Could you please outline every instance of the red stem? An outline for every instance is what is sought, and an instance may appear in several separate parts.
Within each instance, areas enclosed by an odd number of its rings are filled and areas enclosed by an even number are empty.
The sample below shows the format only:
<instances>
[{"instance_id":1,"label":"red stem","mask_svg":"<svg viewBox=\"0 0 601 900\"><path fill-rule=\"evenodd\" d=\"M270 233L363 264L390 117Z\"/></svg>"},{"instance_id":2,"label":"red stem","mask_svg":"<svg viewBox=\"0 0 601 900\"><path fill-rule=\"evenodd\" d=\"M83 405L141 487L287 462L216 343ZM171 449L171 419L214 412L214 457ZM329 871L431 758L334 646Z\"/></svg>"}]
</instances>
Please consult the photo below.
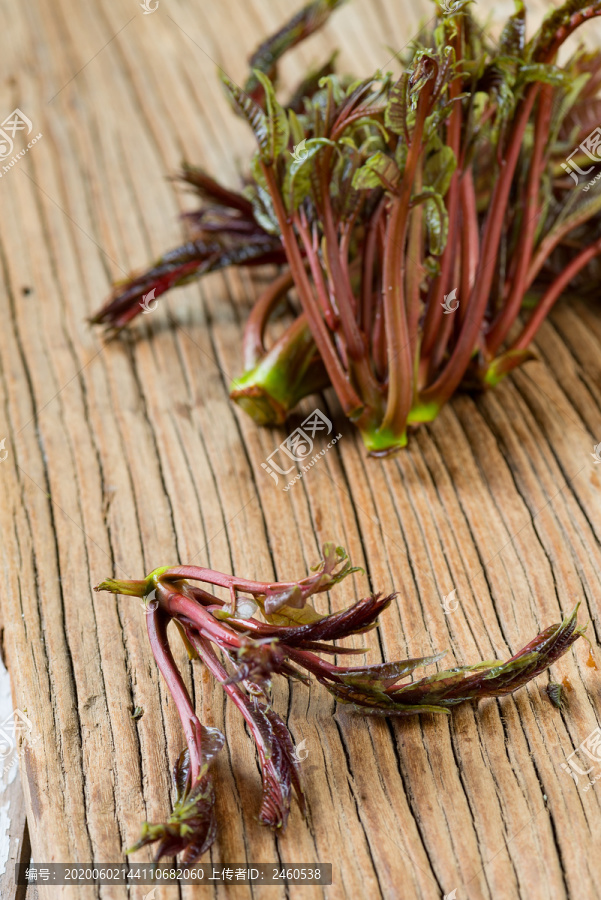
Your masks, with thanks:
<instances>
[{"instance_id":1,"label":"red stem","mask_svg":"<svg viewBox=\"0 0 601 900\"><path fill-rule=\"evenodd\" d=\"M461 320L459 318L461 307L461 301L459 306L455 312L445 314L439 327L429 361L428 376L433 378L444 359L451 334L455 331L456 334L460 327ZM456 254L455 259L454 283L463 283L465 275L461 267L461 257ZM463 242L465 235L461 235L461 244ZM467 292L464 296L470 296Z\"/></svg>"},{"instance_id":2,"label":"red stem","mask_svg":"<svg viewBox=\"0 0 601 900\"><path fill-rule=\"evenodd\" d=\"M193 600L177 592L173 592L169 597L168 610L171 616L191 621L200 633L224 648L231 649L238 649L241 645L241 637L224 622L215 619L211 612Z\"/></svg>"},{"instance_id":3,"label":"red stem","mask_svg":"<svg viewBox=\"0 0 601 900\"><path fill-rule=\"evenodd\" d=\"M147 611L147 630L153 655L176 705L185 735L190 757L191 784L195 783L199 775L201 767L201 724L196 714L186 687L178 670L169 645L167 634L168 617L161 608Z\"/></svg>"},{"instance_id":4,"label":"red stem","mask_svg":"<svg viewBox=\"0 0 601 900\"><path fill-rule=\"evenodd\" d=\"M474 288L469 299L469 308L457 343L446 366L433 384L424 390L421 396L422 402L435 402L442 404L454 393L464 375L475 348L484 317L495 270L497 257L509 196L525 130L539 89L539 84L535 83L530 85L520 105L508 142L508 150L505 164L496 182L488 213Z\"/></svg>"},{"instance_id":5,"label":"red stem","mask_svg":"<svg viewBox=\"0 0 601 900\"><path fill-rule=\"evenodd\" d=\"M363 261L362 275L361 304L359 320L360 326L366 335L371 334L372 326L373 295L374 287L373 281L378 235L378 227L385 205L385 198L383 198L378 205L368 224Z\"/></svg>"},{"instance_id":6,"label":"red stem","mask_svg":"<svg viewBox=\"0 0 601 900\"><path fill-rule=\"evenodd\" d=\"M289 269L275 280L261 295L254 305L245 325L243 340L244 370L247 371L253 368L266 352L264 344L264 334L267 322L276 305L294 283L294 279Z\"/></svg>"},{"instance_id":7,"label":"red stem","mask_svg":"<svg viewBox=\"0 0 601 900\"><path fill-rule=\"evenodd\" d=\"M358 110L344 118L340 125L335 124L330 136L333 141L338 140L348 125L362 118L368 117L373 119L376 115L385 113L385 107L379 106L375 106L373 107L365 107Z\"/></svg>"},{"instance_id":8,"label":"red stem","mask_svg":"<svg viewBox=\"0 0 601 900\"><path fill-rule=\"evenodd\" d=\"M258 750L261 763L261 770L268 763L271 751L266 739L257 726L255 719L251 715L249 699L236 683L228 683L228 673L217 657L211 644L205 639L200 636L192 629L187 629L187 636L205 665L234 703L244 718L252 734Z\"/></svg>"},{"instance_id":9,"label":"red stem","mask_svg":"<svg viewBox=\"0 0 601 900\"><path fill-rule=\"evenodd\" d=\"M262 164L262 171L267 182L279 225L286 252L293 274L300 300L317 347L346 416L353 419L361 410L363 405L360 398L351 385L338 357L334 350L327 327L316 304L312 289L302 260L295 235L286 213L272 167Z\"/></svg>"},{"instance_id":10,"label":"red stem","mask_svg":"<svg viewBox=\"0 0 601 900\"><path fill-rule=\"evenodd\" d=\"M500 313L488 332L486 343L490 356L494 357L519 313L526 288L529 264L531 260L538 218L540 181L545 165L545 151L548 140L552 107L553 89L550 85L542 85L536 119L534 144L527 188L526 199L522 213L523 217L521 231L515 250L517 262L510 294Z\"/></svg>"},{"instance_id":11,"label":"red stem","mask_svg":"<svg viewBox=\"0 0 601 900\"><path fill-rule=\"evenodd\" d=\"M338 317L331 303L315 243L315 240L311 240L305 216L302 212L294 216L294 222L303 244L320 305L327 325L331 332L336 332L338 328Z\"/></svg>"},{"instance_id":12,"label":"red stem","mask_svg":"<svg viewBox=\"0 0 601 900\"><path fill-rule=\"evenodd\" d=\"M163 569L161 573L160 587L169 592L169 598L165 592L165 603L172 604L175 596L189 602L189 598L175 589L174 585L170 585L165 579L177 581L184 579L212 584L229 590L231 606L235 608L236 596L236 591L254 595L268 595L275 590L280 593L290 588L299 587L304 599L314 593L319 593L328 589L328 582L322 583L319 572L294 582L260 582L239 579L233 576L196 566L180 566ZM193 616L194 606L185 606L184 614L196 621ZM178 601L178 610L184 610ZM226 627L224 623L220 623L219 628ZM169 605L170 611L176 607ZM206 622L202 618L201 623Z\"/></svg>"},{"instance_id":13,"label":"red stem","mask_svg":"<svg viewBox=\"0 0 601 900\"><path fill-rule=\"evenodd\" d=\"M531 341L555 302L569 283L575 276L582 269L596 256L601 254L601 237L579 254L563 271L549 288L537 306L520 335L511 346L511 350L525 349Z\"/></svg>"},{"instance_id":14,"label":"red stem","mask_svg":"<svg viewBox=\"0 0 601 900\"><path fill-rule=\"evenodd\" d=\"M441 260L441 270L428 299L428 305L424 322L420 353L421 357L427 357L432 349L443 317L442 303L445 291L451 290L449 281L456 254L456 240L459 205L459 192L461 175L460 166L460 152L462 117L461 103L457 100L453 106L449 122L447 134L448 145L453 149L457 162L457 167L452 177L447 196L447 209L449 221L448 238ZM453 80L450 86L450 98L456 98L461 90L461 77ZM458 60L461 41L459 33L453 43Z\"/></svg>"},{"instance_id":15,"label":"red stem","mask_svg":"<svg viewBox=\"0 0 601 900\"><path fill-rule=\"evenodd\" d=\"M435 81L431 77L424 85L419 93L415 117L415 123L407 156L405 168L399 192L392 202L392 210L388 224L385 249L382 291L387 342L388 370L388 395L385 415L381 427L399 435L404 432L408 415L413 401L412 379L413 363L409 350L410 343L405 305L404 287L406 262L405 250L411 194L421 151L421 145L425 121L430 105Z\"/></svg>"},{"instance_id":16,"label":"red stem","mask_svg":"<svg viewBox=\"0 0 601 900\"><path fill-rule=\"evenodd\" d=\"M339 263L344 278L347 293L351 302L353 313L356 320L357 317L357 299L353 292L351 282L351 275L349 265L349 254L351 239L353 235L353 229L361 207L361 203L358 203L352 216L342 224L341 233L341 238L339 248ZM361 333L360 323L356 322L356 327L359 333ZM362 352L365 353L365 347ZM363 335L361 339L363 343Z\"/></svg>"},{"instance_id":17,"label":"red stem","mask_svg":"<svg viewBox=\"0 0 601 900\"><path fill-rule=\"evenodd\" d=\"M345 247L344 234L340 246L329 193L328 175L330 168L331 149L327 147L320 175L323 201L321 216L329 268L330 292L326 292L322 268L315 248L310 245L308 231L302 212L293 218L305 246L319 299L324 311L326 322L336 338L340 338L337 319L333 319L333 311L328 315L331 309L330 294L335 298L341 328L344 339L343 350L338 347L343 363L354 377L359 387L363 403L373 407L378 404L380 397L367 355L367 343L358 326L356 319L356 301L352 293L348 269L343 263L341 257ZM357 209L347 226L349 233L359 209Z\"/></svg>"},{"instance_id":18,"label":"red stem","mask_svg":"<svg viewBox=\"0 0 601 900\"><path fill-rule=\"evenodd\" d=\"M408 226L408 235L407 255L412 263L407 270L405 287L407 299L407 324L410 344L409 349L411 359L415 366L418 346L421 291L421 285L424 269L422 258L423 238L423 206L419 204L411 210ZM418 167L415 180L415 190L418 194L422 189L421 172ZM415 391L415 376L412 380Z\"/></svg>"},{"instance_id":19,"label":"red stem","mask_svg":"<svg viewBox=\"0 0 601 900\"><path fill-rule=\"evenodd\" d=\"M216 655L208 640L200 636L192 628L186 628L186 633L188 638L204 664L232 700L242 714L250 728L256 742L264 747L264 741L258 730L249 710L247 697L236 683L228 683L229 674Z\"/></svg>"},{"instance_id":20,"label":"red stem","mask_svg":"<svg viewBox=\"0 0 601 900\"><path fill-rule=\"evenodd\" d=\"M463 174L461 180L461 197L462 231L463 238L462 245L462 264L461 268L462 274L461 286L462 296L468 299L474 286L480 250L478 214L476 196L472 170L468 169Z\"/></svg>"},{"instance_id":21,"label":"red stem","mask_svg":"<svg viewBox=\"0 0 601 900\"><path fill-rule=\"evenodd\" d=\"M537 248L536 253L530 264L524 290L527 291L551 254L556 248L567 234L585 222L590 218L590 213L585 209L578 218L569 217L566 223L546 235Z\"/></svg>"},{"instance_id":22,"label":"red stem","mask_svg":"<svg viewBox=\"0 0 601 900\"><path fill-rule=\"evenodd\" d=\"M327 178L328 165L322 169L323 223L331 279L333 283L332 289L336 297L350 367L356 378L362 394L362 399L371 407L378 406L379 394L366 354L366 341L357 324L350 282L343 272L340 259L338 238L334 221Z\"/></svg>"}]
</instances>

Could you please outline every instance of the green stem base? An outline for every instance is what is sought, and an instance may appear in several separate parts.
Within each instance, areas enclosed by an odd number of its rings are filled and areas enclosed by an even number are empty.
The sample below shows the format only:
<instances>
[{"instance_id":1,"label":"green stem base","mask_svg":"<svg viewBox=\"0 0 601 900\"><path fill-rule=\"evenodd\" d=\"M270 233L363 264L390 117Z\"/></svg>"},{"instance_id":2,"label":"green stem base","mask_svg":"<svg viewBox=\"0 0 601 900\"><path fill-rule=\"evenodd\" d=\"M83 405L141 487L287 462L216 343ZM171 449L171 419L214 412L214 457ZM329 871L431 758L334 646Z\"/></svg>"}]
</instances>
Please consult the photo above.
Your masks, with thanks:
<instances>
[{"instance_id":1,"label":"green stem base","mask_svg":"<svg viewBox=\"0 0 601 900\"><path fill-rule=\"evenodd\" d=\"M291 411L303 397L323 390L330 383L322 360L317 356L314 342L305 320L302 316L293 323L265 356L255 366L233 382L230 389L230 397L259 425L282 425Z\"/></svg>"},{"instance_id":2,"label":"green stem base","mask_svg":"<svg viewBox=\"0 0 601 900\"><path fill-rule=\"evenodd\" d=\"M407 434L406 429L400 434L396 433L391 429L366 426L363 427L359 426L361 435L369 456L375 458L383 458L394 454L403 448L407 445Z\"/></svg>"},{"instance_id":3,"label":"green stem base","mask_svg":"<svg viewBox=\"0 0 601 900\"><path fill-rule=\"evenodd\" d=\"M422 403L420 402L414 403L407 420L409 425L416 425L424 423L428 423L434 421L439 414L442 404L433 400L431 401Z\"/></svg>"}]
</instances>

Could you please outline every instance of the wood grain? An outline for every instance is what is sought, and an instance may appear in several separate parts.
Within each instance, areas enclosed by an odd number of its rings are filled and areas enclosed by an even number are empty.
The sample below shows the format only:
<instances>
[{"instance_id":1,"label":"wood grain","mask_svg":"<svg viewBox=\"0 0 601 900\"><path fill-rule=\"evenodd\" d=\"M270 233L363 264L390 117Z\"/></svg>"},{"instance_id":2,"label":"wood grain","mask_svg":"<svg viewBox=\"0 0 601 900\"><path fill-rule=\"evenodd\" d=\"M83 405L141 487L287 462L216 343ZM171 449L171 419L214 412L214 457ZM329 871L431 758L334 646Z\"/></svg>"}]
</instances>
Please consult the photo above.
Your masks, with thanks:
<instances>
[{"instance_id":1,"label":"wood grain","mask_svg":"<svg viewBox=\"0 0 601 900\"><path fill-rule=\"evenodd\" d=\"M317 559L320 542L335 538L368 573L319 602L339 609L371 588L400 591L398 601L368 640L371 661L449 649L448 664L509 655L580 600L597 661L601 610L601 475L590 454L601 438L601 312L597 303L563 302L540 331L535 361L483 398L459 397L393 461L370 461L329 394L318 402L344 437L287 495L277 488L260 467L287 432L259 429L227 400L228 383L240 370L240 334L251 300L270 273L229 272L179 290L112 344L85 323L115 281L178 241L185 199L166 178L186 157L234 184L253 141L229 110L216 78L216 64L237 81L244 77L247 53L291 13L285 1L161 2L156 13L144 17L137 3L32 2L0 9L4 79L0 85L0 110L23 109L44 137L0 180L0 298L3 336L0 346L0 429L10 453L0 468L3 644L16 706L26 710L42 740L22 750L22 777L33 855L36 861L121 861L144 819L159 820L170 807L170 767L183 745L182 728L148 650L143 612L135 599L93 594L92 586L106 576L139 577L156 566L186 561L261 579L302 575ZM220 690L174 645L202 720L223 729L228 745L217 766L219 837L207 860L227 864L246 861L333 862L335 883L329 888L291 887L293 898L437 898L456 889L458 899L598 897L601 787L582 793L559 766L601 721L601 677L583 640L551 672L554 680L570 679L567 710L554 710L545 694L546 675L512 697L459 708L449 720L427 715L401 722L364 720L338 707L320 687L278 686L274 704L289 722L295 741L306 740L307 821L294 807L286 834L275 836L256 822L260 793L257 759L237 711L227 708ZM339 45L341 68L361 73L387 64L415 33L431 5L400 0L355 0L283 65L286 83ZM284 898L283 888L165 888L158 897ZM141 897L149 888L140 887L39 891L40 897ZM455 588L460 606L446 616L440 600ZM483 12L507 13L509 4L479 3ZM138 722L130 717L135 705L145 710Z\"/></svg>"}]
</instances>

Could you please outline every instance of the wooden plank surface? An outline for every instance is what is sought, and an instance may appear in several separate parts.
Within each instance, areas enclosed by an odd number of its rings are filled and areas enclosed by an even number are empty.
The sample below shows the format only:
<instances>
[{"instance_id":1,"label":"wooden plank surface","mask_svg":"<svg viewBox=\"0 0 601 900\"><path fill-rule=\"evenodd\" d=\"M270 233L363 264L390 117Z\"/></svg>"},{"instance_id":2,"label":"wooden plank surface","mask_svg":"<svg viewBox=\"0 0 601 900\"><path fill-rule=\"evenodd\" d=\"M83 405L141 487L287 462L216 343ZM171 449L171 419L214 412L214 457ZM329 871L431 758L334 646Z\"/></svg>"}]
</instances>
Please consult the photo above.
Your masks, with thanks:
<instances>
[{"instance_id":1,"label":"wooden plank surface","mask_svg":"<svg viewBox=\"0 0 601 900\"><path fill-rule=\"evenodd\" d=\"M184 199L166 178L185 156L234 184L253 140L230 112L215 75L216 63L239 81L249 51L291 13L285 0L161 1L157 11L145 17L137 3L32 2L0 7L3 72L0 112L20 107L43 137L0 180L0 298L3 339L0 345L0 430L9 454L0 465L3 655L11 673L14 706L27 712L39 741L22 745L20 762L33 856L36 861L117 862L137 837L142 819L159 820L170 806L170 767L184 743L179 721L148 650L143 612L136 600L94 594L91 586L106 576L139 577L158 565L191 562L261 580L302 575L317 558L320 542L334 538L368 574L319 601L321 610L344 607L370 589L399 590L399 599L368 639L371 662L449 649L448 664L509 655L580 600L598 661L601 583L601 473L590 454L601 438L601 307L574 301L557 307L535 345L540 357L485 397L459 397L393 461L370 461L329 394L318 402L344 437L287 495L276 487L260 466L287 433L259 429L227 400L228 380L240 372L240 332L253 297L270 273L227 273L179 290L110 345L85 323L116 280L178 241ZM219 838L207 858L215 862L333 862L335 883L329 888L172 888L156 891L160 900L178 897L411 898L554 898L598 896L601 785L583 793L559 766L601 721L601 676L582 640L552 671L553 680L569 679L568 709L554 710L545 694L546 675L512 697L459 708L449 720L427 715L399 722L362 719L337 706L320 687L277 686L275 704L306 749L307 821L293 808L287 833L275 836L256 822L261 787L254 750L236 711L227 708L220 690L176 648L201 719L224 730L228 746L217 766ZM406 0L355 0L283 65L287 81L339 45L341 67L361 74L383 65L412 38L431 6ZM40 896L141 897L150 889L140 887L40 891ZM460 605L447 616L440 601L454 589ZM508 13L512 4L479 3L482 12ZM135 705L145 709L140 721L130 718Z\"/></svg>"}]
</instances>

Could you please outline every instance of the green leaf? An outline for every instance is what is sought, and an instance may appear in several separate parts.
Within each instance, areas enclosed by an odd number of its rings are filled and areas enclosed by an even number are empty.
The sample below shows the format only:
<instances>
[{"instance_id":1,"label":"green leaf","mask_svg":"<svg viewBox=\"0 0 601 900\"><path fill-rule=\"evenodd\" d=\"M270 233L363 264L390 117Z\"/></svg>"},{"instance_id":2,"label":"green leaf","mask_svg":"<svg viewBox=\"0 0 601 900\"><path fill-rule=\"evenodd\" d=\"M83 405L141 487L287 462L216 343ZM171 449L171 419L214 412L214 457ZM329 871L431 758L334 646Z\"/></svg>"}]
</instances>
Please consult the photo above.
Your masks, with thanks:
<instances>
[{"instance_id":1,"label":"green leaf","mask_svg":"<svg viewBox=\"0 0 601 900\"><path fill-rule=\"evenodd\" d=\"M295 147L305 139L305 133L302 125L293 109L288 111L290 134L293 146Z\"/></svg>"},{"instance_id":2,"label":"green leaf","mask_svg":"<svg viewBox=\"0 0 601 900\"><path fill-rule=\"evenodd\" d=\"M356 149L351 149L347 152L342 151L342 142L339 142L339 155L330 180L330 191L334 214L341 221L346 221L351 217L356 216L365 200L365 195L353 187L353 179L360 166L363 155L361 151Z\"/></svg>"},{"instance_id":3,"label":"green leaf","mask_svg":"<svg viewBox=\"0 0 601 900\"><path fill-rule=\"evenodd\" d=\"M356 711L362 714L377 716L409 715L429 713L434 714L441 714L451 716L450 710L441 706L421 704L414 705L410 704L405 704L395 703L383 709L365 709L359 705L355 707Z\"/></svg>"},{"instance_id":4,"label":"green leaf","mask_svg":"<svg viewBox=\"0 0 601 900\"><path fill-rule=\"evenodd\" d=\"M314 172L314 165L312 161L319 151L325 146L336 146L335 143L325 138L310 138L302 141L295 146L291 161L286 172L283 185L283 194L288 210L292 211L296 210L305 197L312 193L312 176Z\"/></svg>"},{"instance_id":5,"label":"green leaf","mask_svg":"<svg viewBox=\"0 0 601 900\"><path fill-rule=\"evenodd\" d=\"M287 147L290 133L288 119L284 109L277 100L272 82L267 75L257 69L253 72L264 88L265 95L267 122L267 145L265 151L262 155L263 161L267 164L273 164L283 150Z\"/></svg>"},{"instance_id":6,"label":"green leaf","mask_svg":"<svg viewBox=\"0 0 601 900\"><path fill-rule=\"evenodd\" d=\"M447 242L448 234L448 213L442 195L430 188L425 188L422 192L412 198L412 204L425 203L425 217L428 236L430 253L435 256L440 256L443 252Z\"/></svg>"},{"instance_id":7,"label":"green leaf","mask_svg":"<svg viewBox=\"0 0 601 900\"><path fill-rule=\"evenodd\" d=\"M563 42L584 19L576 14L586 9L590 10L591 15L601 15L601 2L597 0L568 0L559 7L550 11L545 17L539 30L528 44L527 51L527 57L532 60L537 61L545 57L551 48L557 49L557 44ZM562 33L562 39L558 40L558 33Z\"/></svg>"},{"instance_id":8,"label":"green leaf","mask_svg":"<svg viewBox=\"0 0 601 900\"><path fill-rule=\"evenodd\" d=\"M269 129L266 115L256 102L252 100L249 96L224 73L220 76L235 111L245 119L252 129L260 149L261 157L266 162L269 152Z\"/></svg>"},{"instance_id":9,"label":"green leaf","mask_svg":"<svg viewBox=\"0 0 601 900\"><path fill-rule=\"evenodd\" d=\"M271 614L265 614L261 596L256 600L261 605L264 617L270 624L288 627L311 624L321 620L323 616L317 613L315 609L309 604L299 609L283 606L275 612Z\"/></svg>"},{"instance_id":10,"label":"green leaf","mask_svg":"<svg viewBox=\"0 0 601 900\"><path fill-rule=\"evenodd\" d=\"M256 90L257 86L256 69L274 75L277 62L287 51L297 45L323 26L333 11L346 0L314 0L299 11L295 13L285 25L261 44L250 58L250 65L253 72L245 85L245 91L250 94Z\"/></svg>"},{"instance_id":11,"label":"green leaf","mask_svg":"<svg viewBox=\"0 0 601 900\"><path fill-rule=\"evenodd\" d=\"M280 233L279 226L275 212L273 208L271 197L268 191L256 183L255 185L248 185L243 192L244 196L251 202L253 209L253 215L257 223L269 234L276 235Z\"/></svg>"},{"instance_id":12,"label":"green leaf","mask_svg":"<svg viewBox=\"0 0 601 900\"><path fill-rule=\"evenodd\" d=\"M370 157L362 167L357 170L353 178L352 185L357 191L382 187L389 191L394 192L400 180L400 172L395 160L378 150L374 155Z\"/></svg>"},{"instance_id":13,"label":"green leaf","mask_svg":"<svg viewBox=\"0 0 601 900\"><path fill-rule=\"evenodd\" d=\"M409 659L398 662L392 662L360 667L348 667L339 676L342 682L350 686L366 688L370 686L381 692L394 684L401 678L411 673L417 668L427 666L439 661L446 654L442 652L433 656Z\"/></svg>"},{"instance_id":14,"label":"green leaf","mask_svg":"<svg viewBox=\"0 0 601 900\"><path fill-rule=\"evenodd\" d=\"M281 582L268 585L263 594L255 597L265 615L273 615L286 606L288 616L291 608L300 610L305 606L308 599L312 594L330 590L334 586L350 574L364 571L357 567L352 567L345 550L332 543L325 543L322 548L322 558L318 564L311 569L312 574L297 582L285 583Z\"/></svg>"},{"instance_id":15,"label":"green leaf","mask_svg":"<svg viewBox=\"0 0 601 900\"><path fill-rule=\"evenodd\" d=\"M518 86L522 86L529 83L538 82L548 84L557 87L569 88L572 78L571 74L554 65L543 63L534 63L522 66L519 70L517 81Z\"/></svg>"},{"instance_id":16,"label":"green leaf","mask_svg":"<svg viewBox=\"0 0 601 900\"><path fill-rule=\"evenodd\" d=\"M344 99L346 91L339 78L336 74L331 74L322 77L319 82L319 88L324 91L327 99L327 105L332 106L341 104Z\"/></svg>"},{"instance_id":17,"label":"green leaf","mask_svg":"<svg viewBox=\"0 0 601 900\"><path fill-rule=\"evenodd\" d=\"M504 28L500 38L500 51L502 55L523 56L525 41L526 17L526 11L523 0L515 0L516 11L509 19Z\"/></svg>"},{"instance_id":18,"label":"green leaf","mask_svg":"<svg viewBox=\"0 0 601 900\"><path fill-rule=\"evenodd\" d=\"M245 198L251 202L253 209L253 215L258 224L269 234L276 235L280 234L279 224L275 212L265 176L261 166L261 155L259 151L252 156L250 170L254 182L247 185L242 192Z\"/></svg>"},{"instance_id":19,"label":"green leaf","mask_svg":"<svg viewBox=\"0 0 601 900\"><path fill-rule=\"evenodd\" d=\"M440 148L430 155L427 160L424 169L424 184L431 188L443 197L445 196L449 187L453 174L457 167L457 161L454 152L451 147L442 144Z\"/></svg>"},{"instance_id":20,"label":"green leaf","mask_svg":"<svg viewBox=\"0 0 601 900\"><path fill-rule=\"evenodd\" d=\"M414 61L414 68L408 83L409 87L409 94L412 106L416 105L418 96L427 82L436 77L440 67L436 54L429 50L424 49L417 51Z\"/></svg>"},{"instance_id":21,"label":"green leaf","mask_svg":"<svg viewBox=\"0 0 601 900\"><path fill-rule=\"evenodd\" d=\"M452 112L454 105L464 99L472 96L469 92L464 92L453 98L453 99L434 110L432 114L427 117L424 132L428 138L432 135L437 133L438 126L447 120Z\"/></svg>"},{"instance_id":22,"label":"green leaf","mask_svg":"<svg viewBox=\"0 0 601 900\"><path fill-rule=\"evenodd\" d=\"M514 92L516 80L516 72L521 62L514 57L498 56L489 64L485 66L477 85L477 106L475 112L477 124L481 115L487 108L491 100L496 103L497 108L492 129L490 129L490 142L493 146L497 144L503 129L513 116L516 105L516 96Z\"/></svg>"},{"instance_id":23,"label":"green leaf","mask_svg":"<svg viewBox=\"0 0 601 900\"><path fill-rule=\"evenodd\" d=\"M407 113L408 97L407 93L409 78L409 73L404 73L398 81L392 87L390 93L389 102L385 114L385 126L394 133L400 136L405 136L407 129Z\"/></svg>"}]
</instances>

